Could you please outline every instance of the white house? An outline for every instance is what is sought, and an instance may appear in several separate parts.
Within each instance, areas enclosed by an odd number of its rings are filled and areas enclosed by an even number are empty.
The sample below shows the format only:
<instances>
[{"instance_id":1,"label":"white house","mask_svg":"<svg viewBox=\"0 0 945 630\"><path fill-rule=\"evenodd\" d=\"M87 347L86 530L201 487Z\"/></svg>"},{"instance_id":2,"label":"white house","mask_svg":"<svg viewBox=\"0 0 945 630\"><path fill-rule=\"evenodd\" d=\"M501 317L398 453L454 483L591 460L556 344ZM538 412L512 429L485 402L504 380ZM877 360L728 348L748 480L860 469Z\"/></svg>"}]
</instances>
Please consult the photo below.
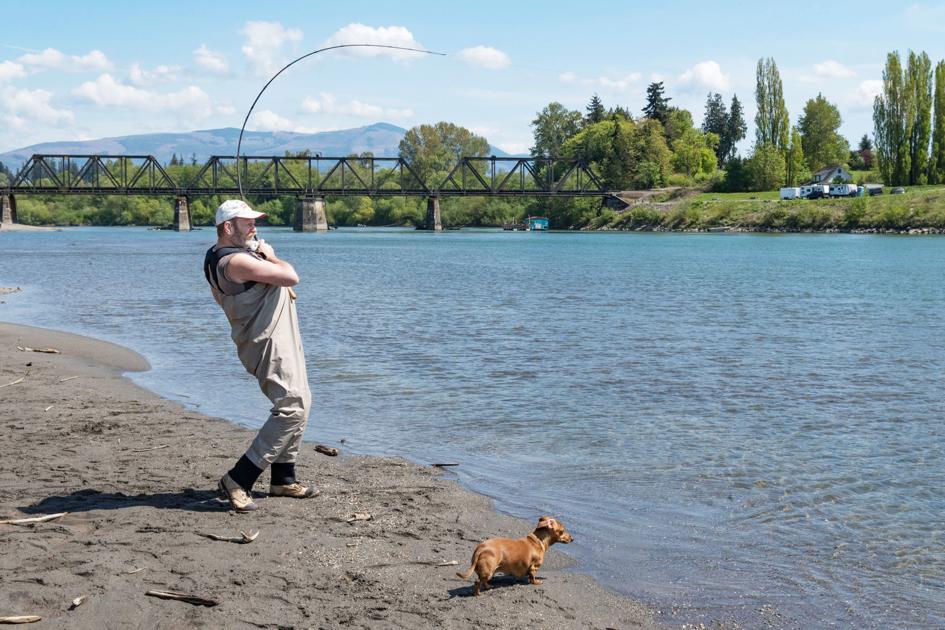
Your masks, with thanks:
<instances>
[{"instance_id":1,"label":"white house","mask_svg":"<svg viewBox=\"0 0 945 630\"><path fill-rule=\"evenodd\" d=\"M811 178L811 183L816 184L818 183L831 184L838 176L844 183L853 181L853 177L842 165L835 165L821 170L813 174Z\"/></svg>"}]
</instances>

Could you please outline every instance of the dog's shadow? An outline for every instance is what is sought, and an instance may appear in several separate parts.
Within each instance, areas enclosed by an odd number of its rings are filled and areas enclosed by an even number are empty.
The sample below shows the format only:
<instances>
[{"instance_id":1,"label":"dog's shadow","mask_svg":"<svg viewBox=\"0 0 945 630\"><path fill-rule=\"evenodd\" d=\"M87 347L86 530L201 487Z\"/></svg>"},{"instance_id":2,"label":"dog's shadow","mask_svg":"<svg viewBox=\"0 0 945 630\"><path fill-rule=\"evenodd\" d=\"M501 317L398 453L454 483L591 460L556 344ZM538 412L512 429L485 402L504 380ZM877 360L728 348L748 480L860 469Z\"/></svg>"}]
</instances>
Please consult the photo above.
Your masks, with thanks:
<instances>
[{"instance_id":1,"label":"dog's shadow","mask_svg":"<svg viewBox=\"0 0 945 630\"><path fill-rule=\"evenodd\" d=\"M151 507L161 509L172 509L199 512L216 512L230 509L229 503L221 499L217 491L188 489L178 492L133 495L120 492L107 492L91 489L85 489L68 494L47 497L34 504L19 508L23 512L29 514L48 514L64 512L76 513L97 510L113 510L140 507Z\"/></svg>"},{"instance_id":2,"label":"dog's shadow","mask_svg":"<svg viewBox=\"0 0 945 630\"><path fill-rule=\"evenodd\" d=\"M487 595L492 591L518 586L529 586L533 588L525 578L517 578L511 575L502 574L494 577L490 582L489 589L480 591L480 597ZM474 597L474 582L467 585L450 589L448 591L450 598L457 597Z\"/></svg>"}]
</instances>

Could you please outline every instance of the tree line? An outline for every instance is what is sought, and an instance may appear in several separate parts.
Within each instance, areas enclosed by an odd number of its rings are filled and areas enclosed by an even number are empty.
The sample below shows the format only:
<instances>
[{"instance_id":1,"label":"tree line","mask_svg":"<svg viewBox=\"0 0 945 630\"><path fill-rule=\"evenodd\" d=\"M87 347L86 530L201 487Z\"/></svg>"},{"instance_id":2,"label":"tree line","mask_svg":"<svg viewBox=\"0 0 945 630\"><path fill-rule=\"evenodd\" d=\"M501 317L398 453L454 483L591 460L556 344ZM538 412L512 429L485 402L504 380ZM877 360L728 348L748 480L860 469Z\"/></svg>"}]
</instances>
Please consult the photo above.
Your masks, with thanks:
<instances>
[{"instance_id":1,"label":"tree line","mask_svg":"<svg viewBox=\"0 0 945 630\"><path fill-rule=\"evenodd\" d=\"M875 145L880 170L885 181L891 185L916 185L945 183L945 61L939 61L933 70L931 61L926 52L909 52L905 67L898 51L888 53L883 73L883 90L875 99L873 110Z\"/></svg>"}]
</instances>

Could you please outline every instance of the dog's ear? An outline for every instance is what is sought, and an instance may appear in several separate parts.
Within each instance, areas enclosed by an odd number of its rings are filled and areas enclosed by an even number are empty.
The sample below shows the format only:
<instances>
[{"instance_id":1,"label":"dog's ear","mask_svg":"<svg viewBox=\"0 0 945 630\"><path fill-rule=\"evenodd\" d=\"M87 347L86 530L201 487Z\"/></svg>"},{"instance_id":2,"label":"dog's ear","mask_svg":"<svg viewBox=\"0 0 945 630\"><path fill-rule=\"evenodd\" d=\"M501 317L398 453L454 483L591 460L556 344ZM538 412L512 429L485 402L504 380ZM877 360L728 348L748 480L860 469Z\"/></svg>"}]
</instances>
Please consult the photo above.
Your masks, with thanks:
<instances>
[{"instance_id":1,"label":"dog's ear","mask_svg":"<svg viewBox=\"0 0 945 630\"><path fill-rule=\"evenodd\" d=\"M541 516L539 519L538 528L542 528L546 527L554 530L557 525L557 521L553 517L547 516Z\"/></svg>"}]
</instances>

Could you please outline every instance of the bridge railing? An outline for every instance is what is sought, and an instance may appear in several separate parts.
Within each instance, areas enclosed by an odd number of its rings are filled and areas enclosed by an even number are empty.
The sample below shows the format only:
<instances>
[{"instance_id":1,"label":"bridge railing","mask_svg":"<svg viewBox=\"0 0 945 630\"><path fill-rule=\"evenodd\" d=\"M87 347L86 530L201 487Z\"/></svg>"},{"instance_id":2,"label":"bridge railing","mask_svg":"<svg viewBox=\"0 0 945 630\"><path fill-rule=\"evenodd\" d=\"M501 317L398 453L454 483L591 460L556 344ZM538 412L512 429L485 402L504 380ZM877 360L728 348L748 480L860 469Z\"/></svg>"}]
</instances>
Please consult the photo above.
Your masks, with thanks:
<instances>
[{"instance_id":1,"label":"bridge railing","mask_svg":"<svg viewBox=\"0 0 945 630\"><path fill-rule=\"evenodd\" d=\"M447 170L420 173L418 168L399 157L241 156L238 165L235 156L212 156L198 169L190 166L171 175L153 156L129 156L36 154L15 175L8 189L8 193L51 194L185 195L190 196L240 193L256 196L426 196L601 196L609 193L596 172L586 163L578 159L537 157L519 158L485 157L461 157Z\"/></svg>"}]
</instances>

